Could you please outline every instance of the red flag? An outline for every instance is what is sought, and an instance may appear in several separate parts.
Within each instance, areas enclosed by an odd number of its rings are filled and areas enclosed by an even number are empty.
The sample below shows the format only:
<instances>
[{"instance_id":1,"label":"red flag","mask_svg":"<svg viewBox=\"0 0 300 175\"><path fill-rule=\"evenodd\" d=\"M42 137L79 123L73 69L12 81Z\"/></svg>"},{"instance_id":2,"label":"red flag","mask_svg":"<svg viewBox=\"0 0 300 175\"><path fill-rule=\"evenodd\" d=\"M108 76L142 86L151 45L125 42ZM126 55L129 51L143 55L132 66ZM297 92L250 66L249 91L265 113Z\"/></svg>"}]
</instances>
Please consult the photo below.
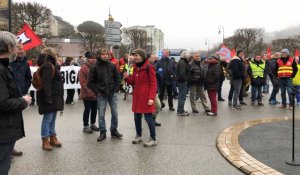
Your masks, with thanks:
<instances>
[{"instance_id":1,"label":"red flag","mask_svg":"<svg viewBox=\"0 0 300 175\"><path fill-rule=\"evenodd\" d=\"M231 52L230 55L232 59L236 54L236 53L235 49L231 49Z\"/></svg>"},{"instance_id":2,"label":"red flag","mask_svg":"<svg viewBox=\"0 0 300 175\"><path fill-rule=\"evenodd\" d=\"M24 25L20 32L17 35L17 40L21 43L23 44L23 50L25 51L33 48L38 46L42 44L42 42L40 38L36 35L28 25L29 24L24 23Z\"/></svg>"},{"instance_id":3,"label":"red flag","mask_svg":"<svg viewBox=\"0 0 300 175\"><path fill-rule=\"evenodd\" d=\"M295 57L299 57L300 55L298 49L295 49L294 57L295 55Z\"/></svg>"},{"instance_id":4,"label":"red flag","mask_svg":"<svg viewBox=\"0 0 300 175\"><path fill-rule=\"evenodd\" d=\"M267 48L267 53L266 51L267 57L269 60L271 56L271 49L269 48Z\"/></svg>"}]
</instances>

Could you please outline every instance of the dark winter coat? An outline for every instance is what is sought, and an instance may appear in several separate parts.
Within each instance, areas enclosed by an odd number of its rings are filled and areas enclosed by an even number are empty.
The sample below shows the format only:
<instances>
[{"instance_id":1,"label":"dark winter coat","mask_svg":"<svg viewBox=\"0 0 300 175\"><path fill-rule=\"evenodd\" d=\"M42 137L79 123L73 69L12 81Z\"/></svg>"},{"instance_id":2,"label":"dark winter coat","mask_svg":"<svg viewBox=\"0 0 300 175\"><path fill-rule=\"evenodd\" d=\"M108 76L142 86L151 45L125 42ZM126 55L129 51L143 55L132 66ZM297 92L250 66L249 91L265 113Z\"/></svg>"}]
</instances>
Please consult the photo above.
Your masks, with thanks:
<instances>
[{"instance_id":1,"label":"dark winter coat","mask_svg":"<svg viewBox=\"0 0 300 175\"><path fill-rule=\"evenodd\" d=\"M17 59L10 63L10 68L11 68L15 79L17 84L21 91L23 96L24 95L27 94L29 89L31 85L32 76L31 73L30 68L28 62L27 63L28 58L27 57L19 58L21 57L17 58Z\"/></svg>"},{"instance_id":2,"label":"dark winter coat","mask_svg":"<svg viewBox=\"0 0 300 175\"><path fill-rule=\"evenodd\" d=\"M183 83L188 82L188 81L190 78L191 72L190 74L190 69L189 65L188 60L184 58L180 58L180 59L178 63L176 68L176 72L177 82L179 83Z\"/></svg>"},{"instance_id":3,"label":"dark winter coat","mask_svg":"<svg viewBox=\"0 0 300 175\"><path fill-rule=\"evenodd\" d=\"M110 96L119 91L120 77L116 67L114 64L108 61L106 62L99 58L96 64L91 67L88 76L88 88L90 88L96 95L100 95L100 94L106 97Z\"/></svg>"},{"instance_id":4,"label":"dark winter coat","mask_svg":"<svg viewBox=\"0 0 300 175\"><path fill-rule=\"evenodd\" d=\"M56 63L55 59L48 55L46 60L46 64L44 64L45 62L45 57L40 57L38 61L38 66L42 67L41 68L42 88L42 89L37 91L38 97L39 113L41 114L59 111L62 111L64 108L64 81L59 69ZM55 71L53 77L52 79L52 76L53 71Z\"/></svg>"},{"instance_id":5,"label":"dark winter coat","mask_svg":"<svg viewBox=\"0 0 300 175\"><path fill-rule=\"evenodd\" d=\"M219 85L219 81L221 74L221 67L219 61L214 59L210 59L206 62L208 63L208 67L205 80L205 89L210 90L218 90Z\"/></svg>"},{"instance_id":6,"label":"dark winter coat","mask_svg":"<svg viewBox=\"0 0 300 175\"><path fill-rule=\"evenodd\" d=\"M129 85L130 84L134 86L132 97L133 97L132 106L132 111L135 113L154 113L155 111L155 103L152 104L154 105L148 105L149 98L155 101L155 99L157 88L157 83L155 69L153 65L152 65L147 61L139 68L135 63L134 67L134 71L133 75L128 77L126 81ZM147 65L149 65L148 70L147 69Z\"/></svg>"},{"instance_id":7,"label":"dark winter coat","mask_svg":"<svg viewBox=\"0 0 300 175\"><path fill-rule=\"evenodd\" d=\"M192 85L203 85L204 83L204 79L201 79L200 63L201 64L203 64L199 61L192 61L189 63L190 67L190 78L189 83Z\"/></svg>"},{"instance_id":8,"label":"dark winter coat","mask_svg":"<svg viewBox=\"0 0 300 175\"><path fill-rule=\"evenodd\" d=\"M96 100L96 96L94 92L90 89L87 87L88 77L88 73L90 69L91 66L93 66L89 63L86 63L82 65L78 74L79 80L81 86L80 97L84 100Z\"/></svg>"},{"instance_id":9,"label":"dark winter coat","mask_svg":"<svg viewBox=\"0 0 300 175\"><path fill-rule=\"evenodd\" d=\"M175 77L175 71L176 67L175 66L175 62L167 57L168 58L163 58L157 61L156 66L156 71L159 71L160 67L162 70L162 72L158 72L158 78L160 79L159 81L162 86L162 84L167 85L171 85L172 83L172 81Z\"/></svg>"},{"instance_id":10,"label":"dark winter coat","mask_svg":"<svg viewBox=\"0 0 300 175\"><path fill-rule=\"evenodd\" d=\"M9 59L7 58L5 59L0 59L0 143L5 143L15 141L25 136L23 121L22 110L27 107L27 103L22 97L22 95L15 81L11 72L8 67L9 63Z\"/></svg>"},{"instance_id":11,"label":"dark winter coat","mask_svg":"<svg viewBox=\"0 0 300 175\"><path fill-rule=\"evenodd\" d=\"M229 65L228 63L228 67L227 69L229 70L231 79L234 80L244 80L245 78L245 67L242 60L238 57L236 56L234 57L233 57L230 63Z\"/></svg>"}]
</instances>

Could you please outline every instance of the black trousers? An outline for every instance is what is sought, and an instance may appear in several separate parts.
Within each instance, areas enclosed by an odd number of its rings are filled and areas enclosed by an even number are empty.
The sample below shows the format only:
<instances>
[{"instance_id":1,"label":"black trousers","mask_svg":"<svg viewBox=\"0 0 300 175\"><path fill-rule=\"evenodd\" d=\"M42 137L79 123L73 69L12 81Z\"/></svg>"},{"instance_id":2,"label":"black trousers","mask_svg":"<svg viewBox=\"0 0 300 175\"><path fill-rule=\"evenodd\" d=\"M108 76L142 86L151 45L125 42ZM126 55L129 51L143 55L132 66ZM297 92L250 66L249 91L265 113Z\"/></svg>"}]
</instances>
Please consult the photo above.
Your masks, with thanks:
<instances>
[{"instance_id":1,"label":"black trousers","mask_svg":"<svg viewBox=\"0 0 300 175\"><path fill-rule=\"evenodd\" d=\"M66 103L72 103L74 101L75 89L67 89L67 94Z\"/></svg>"},{"instance_id":2,"label":"black trousers","mask_svg":"<svg viewBox=\"0 0 300 175\"><path fill-rule=\"evenodd\" d=\"M91 124L95 124L96 120L97 110L97 100L93 101L89 100L83 100L85 109L84 108L83 119L84 127L89 126L89 116L91 117L91 122L90 122Z\"/></svg>"},{"instance_id":3,"label":"black trousers","mask_svg":"<svg viewBox=\"0 0 300 175\"><path fill-rule=\"evenodd\" d=\"M10 168L12 152L15 144L15 141L11 142L5 143L0 143L0 175L8 175L8 172Z\"/></svg>"},{"instance_id":4,"label":"black trousers","mask_svg":"<svg viewBox=\"0 0 300 175\"><path fill-rule=\"evenodd\" d=\"M159 94L159 98L161 102L162 103L163 103L163 99L165 91L165 90L167 87L168 101L169 108L173 107L173 98L172 91L173 93L172 88L172 84L168 85L162 84L160 85Z\"/></svg>"}]
</instances>

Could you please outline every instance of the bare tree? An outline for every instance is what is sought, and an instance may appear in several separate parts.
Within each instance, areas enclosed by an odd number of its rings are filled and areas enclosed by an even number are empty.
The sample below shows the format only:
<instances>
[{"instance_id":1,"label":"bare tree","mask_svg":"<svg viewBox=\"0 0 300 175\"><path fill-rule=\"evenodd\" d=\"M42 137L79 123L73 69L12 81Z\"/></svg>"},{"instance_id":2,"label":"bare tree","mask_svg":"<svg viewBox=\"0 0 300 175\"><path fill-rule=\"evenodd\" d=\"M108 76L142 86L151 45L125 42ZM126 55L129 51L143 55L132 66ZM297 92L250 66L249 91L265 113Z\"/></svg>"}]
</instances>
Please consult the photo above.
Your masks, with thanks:
<instances>
[{"instance_id":1,"label":"bare tree","mask_svg":"<svg viewBox=\"0 0 300 175\"><path fill-rule=\"evenodd\" d=\"M144 30L139 29L135 28L130 28L132 29L124 29L125 36L126 35L127 35L131 41L133 48L141 48L147 50L149 50L149 45L148 47L149 40L151 43L151 38L147 37L147 32Z\"/></svg>"},{"instance_id":2,"label":"bare tree","mask_svg":"<svg viewBox=\"0 0 300 175\"><path fill-rule=\"evenodd\" d=\"M83 49L86 50L93 52L100 48L105 46L104 29L104 28L102 25L92 21L85 21L77 27L77 28L79 32L79 36L82 42Z\"/></svg>"},{"instance_id":3,"label":"bare tree","mask_svg":"<svg viewBox=\"0 0 300 175\"><path fill-rule=\"evenodd\" d=\"M291 51L295 49L295 48L299 48L300 44L299 43L299 37L294 37L296 38L279 39L273 40L272 43L272 50L277 51L279 51L283 49L283 48L287 48Z\"/></svg>"},{"instance_id":4,"label":"bare tree","mask_svg":"<svg viewBox=\"0 0 300 175\"><path fill-rule=\"evenodd\" d=\"M53 16L58 22L59 23L61 27L59 29L58 37L62 38L66 37L70 37L75 36L75 33L74 26L72 25L68 22L62 19L61 17L57 16Z\"/></svg>"},{"instance_id":5,"label":"bare tree","mask_svg":"<svg viewBox=\"0 0 300 175\"><path fill-rule=\"evenodd\" d=\"M49 27L49 17L51 14L51 10L46 7L38 3L34 2L33 3L29 2L22 2L18 3L13 3L12 6L12 27L13 25L12 31L13 33L17 33L23 26L24 22L26 22L32 29L35 33L41 36L45 36L49 35L50 32Z\"/></svg>"}]
</instances>

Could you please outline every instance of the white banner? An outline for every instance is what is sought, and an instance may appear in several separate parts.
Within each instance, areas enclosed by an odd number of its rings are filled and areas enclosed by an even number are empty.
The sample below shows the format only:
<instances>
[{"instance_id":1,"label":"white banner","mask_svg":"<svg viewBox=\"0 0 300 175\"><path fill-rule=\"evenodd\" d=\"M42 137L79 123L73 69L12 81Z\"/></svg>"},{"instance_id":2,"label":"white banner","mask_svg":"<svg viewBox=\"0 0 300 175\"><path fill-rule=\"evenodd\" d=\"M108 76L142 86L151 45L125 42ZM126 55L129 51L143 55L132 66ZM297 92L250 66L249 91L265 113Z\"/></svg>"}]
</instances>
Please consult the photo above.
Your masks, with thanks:
<instances>
[{"instance_id":1,"label":"white banner","mask_svg":"<svg viewBox=\"0 0 300 175\"><path fill-rule=\"evenodd\" d=\"M62 66L60 70L62 76L64 80L64 89L80 89L81 87L79 83L78 74L80 67L78 66ZM30 67L31 71L32 76L33 74L38 68L39 67L37 67ZM31 85L30 89L29 90L31 91L36 89Z\"/></svg>"}]
</instances>

